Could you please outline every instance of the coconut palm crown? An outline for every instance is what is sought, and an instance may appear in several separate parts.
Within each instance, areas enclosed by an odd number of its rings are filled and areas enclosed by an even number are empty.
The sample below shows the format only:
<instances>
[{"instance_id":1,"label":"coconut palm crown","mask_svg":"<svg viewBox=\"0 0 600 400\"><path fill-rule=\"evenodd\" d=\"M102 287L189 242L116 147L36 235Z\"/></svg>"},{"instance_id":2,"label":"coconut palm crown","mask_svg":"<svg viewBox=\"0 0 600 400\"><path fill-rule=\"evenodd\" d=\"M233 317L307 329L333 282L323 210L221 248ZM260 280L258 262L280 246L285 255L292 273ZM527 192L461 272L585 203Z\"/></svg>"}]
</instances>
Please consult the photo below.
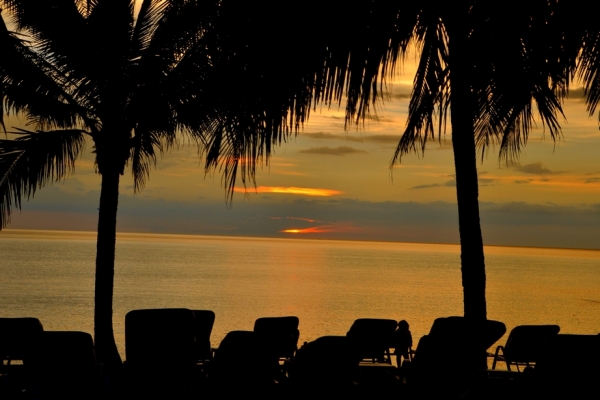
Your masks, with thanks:
<instances>
[{"instance_id":1,"label":"coconut palm crown","mask_svg":"<svg viewBox=\"0 0 600 400\"><path fill-rule=\"evenodd\" d=\"M483 244L478 205L477 148L482 157L492 144L498 144L500 158L508 161L517 156L524 145L534 124L536 114L553 140L560 136L559 119L562 115L562 99L566 96L573 59L564 58L561 43L561 32L553 21L555 2L539 1L527 2L516 8L495 2L473 1L446 2L424 1L406 7L400 6L398 14L410 14L414 22L413 29L400 42L412 41L421 53L410 100L407 124L392 160L392 164L409 152L425 150L427 141L444 134L448 117L454 154L461 255L461 264L464 295L464 316L483 320L487 316L485 290L486 284Z\"/></svg>"},{"instance_id":2,"label":"coconut palm crown","mask_svg":"<svg viewBox=\"0 0 600 400\"><path fill-rule=\"evenodd\" d=\"M557 20L558 1L534 0L510 7L503 3L469 0L450 2L428 0L416 2L354 1L351 8L343 2L332 0L328 4L334 15L326 15L319 2L307 0L302 6L287 10L282 19L266 17L259 7L246 7L243 19L234 21L244 36L232 41L238 43L262 43L266 49L286 46L295 49L298 64L314 72L305 75L313 94L313 104L323 103L329 105L345 102L347 126L361 122L385 95L385 86L412 45L416 46L420 56L409 107L408 121L392 160L392 165L409 152L423 152L428 141L442 138L448 124L454 150L465 316L483 320L487 316L485 290L486 286L485 265L478 199L477 151L482 158L493 145L498 145L500 159L510 160L518 155L537 119L554 140L559 138L563 99L567 93L575 58L564 51L564 31ZM274 26L274 32L286 32L279 36L262 34L260 29L249 32L243 28ZM239 1L224 0L222 5L241 6ZM311 50L304 43L319 44ZM307 23L313 29L299 29ZM283 23L293 28L285 31Z\"/></svg>"},{"instance_id":3,"label":"coconut palm crown","mask_svg":"<svg viewBox=\"0 0 600 400\"><path fill-rule=\"evenodd\" d=\"M282 87L269 99L278 106L266 107L255 98L266 99L268 94L262 88L246 96L236 95L233 83L260 82L261 76L246 68L245 60L219 43L227 40L211 30L220 11L218 1L177 0L142 0L136 13L135 0L0 0L3 11L0 25L0 118L12 113L24 117L28 123L28 130L2 126L7 134L0 142L0 229L9 223L11 211L43 186L62 180L74 171L76 163L87 145L92 145L96 171L101 177L96 267L94 324L97 358L107 366L120 364L112 327L112 310L116 225L120 177L129 169L133 175L136 192L142 189L154 164L163 152L185 139L197 144L205 159L206 169L222 166L225 173L226 186L231 194L236 177L253 178L256 159L269 155L272 142L280 141L292 127L298 126L302 113L293 114L295 107L304 107L297 99L304 99L302 91L294 88L293 93Z\"/></svg>"}]
</instances>

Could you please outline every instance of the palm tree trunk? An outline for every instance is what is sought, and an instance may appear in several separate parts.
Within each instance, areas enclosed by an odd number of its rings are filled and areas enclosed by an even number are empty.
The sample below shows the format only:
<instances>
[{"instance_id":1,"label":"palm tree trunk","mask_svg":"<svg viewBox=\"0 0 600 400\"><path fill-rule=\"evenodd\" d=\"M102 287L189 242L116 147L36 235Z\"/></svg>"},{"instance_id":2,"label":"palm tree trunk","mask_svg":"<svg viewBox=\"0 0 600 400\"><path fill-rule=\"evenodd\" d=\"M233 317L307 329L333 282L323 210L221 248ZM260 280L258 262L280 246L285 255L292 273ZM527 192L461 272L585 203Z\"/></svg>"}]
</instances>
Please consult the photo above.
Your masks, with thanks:
<instances>
[{"instance_id":1,"label":"palm tree trunk","mask_svg":"<svg viewBox=\"0 0 600 400\"><path fill-rule=\"evenodd\" d=\"M478 196L478 180L476 162L476 151L474 131L475 104L469 83L469 74L473 73L465 60L469 60L468 33L461 22L457 20L455 25L447 24L449 40L449 56L451 95L451 108L450 113L456 177L456 186L459 220L459 227L461 250L461 260L462 282L464 294L464 317L481 320L486 320L486 298L485 294L486 284L485 266L482 236L480 222Z\"/></svg>"},{"instance_id":2,"label":"palm tree trunk","mask_svg":"<svg viewBox=\"0 0 600 400\"><path fill-rule=\"evenodd\" d=\"M112 320L113 314L113 292L117 209L118 203L120 174L117 168L110 168L102 172L102 177L98 227L95 292L95 305L94 322L96 355L99 361L109 368L121 365L121 359L117 349L114 337Z\"/></svg>"}]
</instances>

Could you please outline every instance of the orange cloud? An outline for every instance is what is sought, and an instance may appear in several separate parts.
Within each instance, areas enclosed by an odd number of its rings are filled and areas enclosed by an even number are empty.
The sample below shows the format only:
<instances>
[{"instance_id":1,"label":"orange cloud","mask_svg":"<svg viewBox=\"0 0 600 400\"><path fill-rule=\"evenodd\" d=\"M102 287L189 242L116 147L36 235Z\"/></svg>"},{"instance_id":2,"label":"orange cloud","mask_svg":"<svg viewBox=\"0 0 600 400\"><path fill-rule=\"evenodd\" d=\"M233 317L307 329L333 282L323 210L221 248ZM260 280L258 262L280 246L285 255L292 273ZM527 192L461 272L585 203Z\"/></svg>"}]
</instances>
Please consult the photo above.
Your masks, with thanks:
<instances>
[{"instance_id":1,"label":"orange cloud","mask_svg":"<svg viewBox=\"0 0 600 400\"><path fill-rule=\"evenodd\" d=\"M362 231L360 228L353 226L349 224L337 224L333 225L327 225L305 228L295 228L279 231L283 233L299 234L322 233L334 233L332 232L341 233L353 233Z\"/></svg>"},{"instance_id":2,"label":"orange cloud","mask_svg":"<svg viewBox=\"0 0 600 400\"><path fill-rule=\"evenodd\" d=\"M328 189L309 188L289 187L280 187L260 186L254 190L258 193L274 193L293 194L311 196L324 197L328 197L344 193L336 190ZM234 190L236 192L246 192L245 188L236 187Z\"/></svg>"},{"instance_id":3,"label":"orange cloud","mask_svg":"<svg viewBox=\"0 0 600 400\"><path fill-rule=\"evenodd\" d=\"M320 233L335 232L335 230L328 227L308 227L310 228L294 229L289 229L280 231L280 232L287 233L301 234L312 233Z\"/></svg>"}]
</instances>

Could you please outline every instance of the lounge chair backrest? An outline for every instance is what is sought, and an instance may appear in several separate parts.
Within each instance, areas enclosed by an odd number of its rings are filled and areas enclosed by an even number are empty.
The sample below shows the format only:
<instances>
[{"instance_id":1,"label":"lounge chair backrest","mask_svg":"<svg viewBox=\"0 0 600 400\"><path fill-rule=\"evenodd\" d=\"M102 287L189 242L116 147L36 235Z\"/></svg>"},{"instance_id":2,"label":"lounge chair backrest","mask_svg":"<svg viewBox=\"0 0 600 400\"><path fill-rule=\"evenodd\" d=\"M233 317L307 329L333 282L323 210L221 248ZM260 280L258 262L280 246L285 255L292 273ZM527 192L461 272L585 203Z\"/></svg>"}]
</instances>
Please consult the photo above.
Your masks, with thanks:
<instances>
[{"instance_id":1,"label":"lounge chair backrest","mask_svg":"<svg viewBox=\"0 0 600 400\"><path fill-rule=\"evenodd\" d=\"M394 334L398 324L395 320L387 319L362 318L355 321L346 335L363 359L372 358L376 359L383 356L384 351L392 347Z\"/></svg>"},{"instance_id":2,"label":"lounge chair backrest","mask_svg":"<svg viewBox=\"0 0 600 400\"><path fill-rule=\"evenodd\" d=\"M468 345L475 348L479 351L485 352L505 334L506 330L505 324L501 322L492 320L478 321L473 322L463 317L455 316L440 318L435 320L430 331L429 335L455 345Z\"/></svg>"},{"instance_id":3,"label":"lounge chair backrest","mask_svg":"<svg viewBox=\"0 0 600 400\"><path fill-rule=\"evenodd\" d=\"M258 339L264 346L268 346L277 358L292 358L296 350L299 337L299 321L298 317L292 316L287 316L283 317L264 317L256 320L254 326L254 332L258 335Z\"/></svg>"},{"instance_id":4,"label":"lounge chair backrest","mask_svg":"<svg viewBox=\"0 0 600 400\"><path fill-rule=\"evenodd\" d=\"M35 392L41 392L43 398L49 398L55 395L61 398L88 398L96 390L99 378L92 337L89 333L74 331L44 331L31 357L30 381L35 388Z\"/></svg>"},{"instance_id":5,"label":"lounge chair backrest","mask_svg":"<svg viewBox=\"0 0 600 400\"><path fill-rule=\"evenodd\" d=\"M20 360L26 362L33 345L38 341L43 331L42 323L37 318L0 318L0 361L9 360Z\"/></svg>"},{"instance_id":6,"label":"lounge chair backrest","mask_svg":"<svg viewBox=\"0 0 600 400\"><path fill-rule=\"evenodd\" d=\"M358 371L358 367L360 359L357 355L353 353L350 339L346 336L324 336L306 344L299 349L295 358L292 362L289 373L293 382L300 387L313 386L321 387L326 386L350 385Z\"/></svg>"},{"instance_id":7,"label":"lounge chair backrest","mask_svg":"<svg viewBox=\"0 0 600 400\"><path fill-rule=\"evenodd\" d=\"M358 335L368 337L380 337L383 335L389 335L390 332L394 332L397 327L397 321L390 319L361 318L354 321L346 336Z\"/></svg>"},{"instance_id":8,"label":"lounge chair backrest","mask_svg":"<svg viewBox=\"0 0 600 400\"><path fill-rule=\"evenodd\" d=\"M437 318L433 324L429 334L422 337L419 341L411 367L410 374L407 378L408 383L414 387L419 398L458 398L468 390L479 375L479 369L487 369L486 360L486 350L496 342L506 331L505 325L501 322L489 320L472 322L462 317Z\"/></svg>"},{"instance_id":9,"label":"lounge chair backrest","mask_svg":"<svg viewBox=\"0 0 600 400\"><path fill-rule=\"evenodd\" d=\"M454 372L462 374L462 370L472 370L473 366L481 364L480 368L485 369L485 357L486 350L502 337L506 330L505 325L498 321L489 320L473 322L461 317L436 318L426 339L427 343L424 347L420 341L415 356L415 362L425 369L437 369L451 357L454 368ZM420 351L419 347L427 349Z\"/></svg>"},{"instance_id":10,"label":"lounge chair backrest","mask_svg":"<svg viewBox=\"0 0 600 400\"><path fill-rule=\"evenodd\" d=\"M584 375L591 371L595 371L600 377L600 364L598 361L600 358L600 335L557 334L547 339L542 348L538 362L535 368L536 374L551 375L558 375L563 376L567 374L575 376L580 375Z\"/></svg>"},{"instance_id":11,"label":"lounge chair backrest","mask_svg":"<svg viewBox=\"0 0 600 400\"><path fill-rule=\"evenodd\" d=\"M224 338L216 351L211 367L209 376L214 383L219 386L235 384L250 385L259 385L273 382L272 378L276 375L279 365L276 360L269 359L262 350L256 333L252 331L231 331Z\"/></svg>"},{"instance_id":12,"label":"lounge chair backrest","mask_svg":"<svg viewBox=\"0 0 600 400\"><path fill-rule=\"evenodd\" d=\"M560 330L559 325L521 325L512 329L507 340L503 353L505 358L510 362L525 363L536 362L546 340L558 334Z\"/></svg>"},{"instance_id":13,"label":"lounge chair backrest","mask_svg":"<svg viewBox=\"0 0 600 400\"><path fill-rule=\"evenodd\" d=\"M194 314L194 332L196 343L196 360L207 360L212 358L211 342L210 339L215 319L215 312L208 310L192 310Z\"/></svg>"},{"instance_id":14,"label":"lounge chair backrest","mask_svg":"<svg viewBox=\"0 0 600 400\"><path fill-rule=\"evenodd\" d=\"M600 375L600 335L584 335L558 334L548 339L543 347L533 372L534 381L539 389L538 398L568 398L577 399L584 398L588 399L597 398L598 382Z\"/></svg>"},{"instance_id":15,"label":"lounge chair backrest","mask_svg":"<svg viewBox=\"0 0 600 400\"><path fill-rule=\"evenodd\" d=\"M260 353L255 333L251 331L245 331L237 330L228 332L220 344L216 351L212 368L220 373L224 373L228 371L244 370L240 366L251 366Z\"/></svg>"},{"instance_id":16,"label":"lounge chair backrest","mask_svg":"<svg viewBox=\"0 0 600 400\"><path fill-rule=\"evenodd\" d=\"M188 309L148 309L130 311L125 318L125 340L126 360L129 365L138 368L156 368L156 366L167 367L171 369L191 367L195 366L195 343L194 328L195 324L194 313Z\"/></svg>"}]
</instances>

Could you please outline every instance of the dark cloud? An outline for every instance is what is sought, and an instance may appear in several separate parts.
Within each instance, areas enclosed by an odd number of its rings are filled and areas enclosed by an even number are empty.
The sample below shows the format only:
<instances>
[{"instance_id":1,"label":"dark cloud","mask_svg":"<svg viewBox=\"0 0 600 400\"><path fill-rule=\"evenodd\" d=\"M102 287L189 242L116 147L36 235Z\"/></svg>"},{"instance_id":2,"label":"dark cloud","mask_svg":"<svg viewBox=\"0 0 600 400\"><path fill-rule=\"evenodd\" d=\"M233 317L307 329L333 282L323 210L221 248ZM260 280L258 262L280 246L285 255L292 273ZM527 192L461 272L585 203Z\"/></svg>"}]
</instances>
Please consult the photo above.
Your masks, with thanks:
<instances>
[{"instance_id":1,"label":"dark cloud","mask_svg":"<svg viewBox=\"0 0 600 400\"><path fill-rule=\"evenodd\" d=\"M582 86L581 88L571 89L569 90L568 97L570 99L583 99L584 97L584 91Z\"/></svg>"},{"instance_id":2,"label":"dark cloud","mask_svg":"<svg viewBox=\"0 0 600 400\"><path fill-rule=\"evenodd\" d=\"M527 174L542 175L548 175L565 173L567 171L553 171L547 168L540 162L530 163L532 164L521 165L516 163L511 167L517 171Z\"/></svg>"},{"instance_id":3,"label":"dark cloud","mask_svg":"<svg viewBox=\"0 0 600 400\"><path fill-rule=\"evenodd\" d=\"M373 114L371 115L367 115L365 118L365 119L378 122L393 122L395 121L391 118L386 117L384 116L380 116Z\"/></svg>"},{"instance_id":4,"label":"dark cloud","mask_svg":"<svg viewBox=\"0 0 600 400\"><path fill-rule=\"evenodd\" d=\"M358 149L348 146L341 146L334 148L325 146L323 147L315 147L307 149L301 150L300 149L300 153L312 154L327 155L342 156L350 154L366 154L367 152L363 150Z\"/></svg>"},{"instance_id":5,"label":"dark cloud","mask_svg":"<svg viewBox=\"0 0 600 400\"><path fill-rule=\"evenodd\" d=\"M410 97L410 93L399 93L391 95L391 98L394 100L400 100L409 99Z\"/></svg>"},{"instance_id":6,"label":"dark cloud","mask_svg":"<svg viewBox=\"0 0 600 400\"><path fill-rule=\"evenodd\" d=\"M443 186L448 187L456 187L456 180L452 180L445 182L443 185Z\"/></svg>"},{"instance_id":7,"label":"dark cloud","mask_svg":"<svg viewBox=\"0 0 600 400\"><path fill-rule=\"evenodd\" d=\"M325 139L329 140L334 139L340 139L343 137L342 136L324 132L315 132L311 133L303 133L302 136L305 136L314 139Z\"/></svg>"},{"instance_id":8,"label":"dark cloud","mask_svg":"<svg viewBox=\"0 0 600 400\"><path fill-rule=\"evenodd\" d=\"M588 178L584 180L584 183L595 183L600 182L600 177L594 177L592 178Z\"/></svg>"},{"instance_id":9,"label":"dark cloud","mask_svg":"<svg viewBox=\"0 0 600 400\"><path fill-rule=\"evenodd\" d=\"M513 182L513 183L518 184L527 184L531 182L530 180L516 180L514 181Z\"/></svg>"},{"instance_id":10,"label":"dark cloud","mask_svg":"<svg viewBox=\"0 0 600 400\"><path fill-rule=\"evenodd\" d=\"M366 135L358 137L349 135L344 138L347 140L355 142L368 142L372 143L391 144L396 144L400 141L400 136L390 135Z\"/></svg>"},{"instance_id":11,"label":"dark cloud","mask_svg":"<svg viewBox=\"0 0 600 400\"><path fill-rule=\"evenodd\" d=\"M123 232L145 232L190 234L282 237L281 230L295 228L298 222L284 217L292 217L322 221L340 225L347 224L357 228L353 231L324 233L317 237L337 239L376 240L441 243L459 243L457 208L455 203L445 202L420 203L412 202L373 202L348 199L294 199L280 202L255 196L242 201L243 196L235 197L232 208L224 201L199 200L195 202L181 202L122 195L119 204L118 231ZM480 208L483 236L486 244L524 246L591 248L600 249L600 204L569 206L552 204L508 203L480 202ZM83 195L67 193L58 186L41 189L33 201L24 203L22 212L13 214L11 224L6 228L39 229L65 229L96 230L98 191L92 191ZM282 219L270 219L275 215Z\"/></svg>"},{"instance_id":12,"label":"dark cloud","mask_svg":"<svg viewBox=\"0 0 600 400\"><path fill-rule=\"evenodd\" d=\"M440 187L444 185L438 183L436 184L430 184L420 185L414 186L408 189L425 189L427 188Z\"/></svg>"},{"instance_id":13,"label":"dark cloud","mask_svg":"<svg viewBox=\"0 0 600 400\"><path fill-rule=\"evenodd\" d=\"M325 140L345 140L347 141L364 143L365 142L371 143L392 144L396 144L400 141L400 136L380 134L381 135L370 135L366 134L362 135L353 135L349 134L345 135L338 135L325 132L314 132L310 133L305 133L302 135L312 139Z\"/></svg>"},{"instance_id":14,"label":"dark cloud","mask_svg":"<svg viewBox=\"0 0 600 400\"><path fill-rule=\"evenodd\" d=\"M479 178L478 181L481 187L482 186L491 186L495 185L498 181L497 179L487 178Z\"/></svg>"},{"instance_id":15,"label":"dark cloud","mask_svg":"<svg viewBox=\"0 0 600 400\"><path fill-rule=\"evenodd\" d=\"M454 187L456 186L456 182L455 180L451 180L444 183L429 184L421 185L414 186L408 189L423 189L437 187Z\"/></svg>"}]
</instances>

